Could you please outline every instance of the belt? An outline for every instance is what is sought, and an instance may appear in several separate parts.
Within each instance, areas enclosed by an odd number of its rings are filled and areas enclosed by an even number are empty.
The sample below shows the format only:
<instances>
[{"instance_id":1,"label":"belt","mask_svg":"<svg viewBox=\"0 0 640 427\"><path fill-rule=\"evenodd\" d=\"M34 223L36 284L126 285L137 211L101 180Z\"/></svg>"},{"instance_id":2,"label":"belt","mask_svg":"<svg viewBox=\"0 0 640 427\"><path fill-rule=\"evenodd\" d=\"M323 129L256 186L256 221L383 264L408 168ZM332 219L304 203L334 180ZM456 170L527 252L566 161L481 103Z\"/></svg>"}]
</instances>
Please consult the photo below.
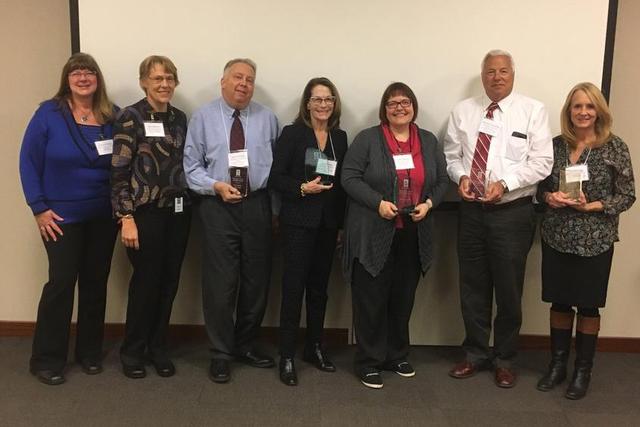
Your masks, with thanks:
<instances>
[{"instance_id":1,"label":"belt","mask_svg":"<svg viewBox=\"0 0 640 427\"><path fill-rule=\"evenodd\" d=\"M479 203L481 209L485 211L490 212L496 211L518 207L532 204L532 196L526 196L511 201L499 204ZM473 203L478 203L476 202L470 202Z\"/></svg>"},{"instance_id":2,"label":"belt","mask_svg":"<svg viewBox=\"0 0 640 427\"><path fill-rule=\"evenodd\" d=\"M491 212L501 210L523 206L532 204L532 196L525 196L511 201L499 204L490 204L482 203L481 206L483 210Z\"/></svg>"}]
</instances>

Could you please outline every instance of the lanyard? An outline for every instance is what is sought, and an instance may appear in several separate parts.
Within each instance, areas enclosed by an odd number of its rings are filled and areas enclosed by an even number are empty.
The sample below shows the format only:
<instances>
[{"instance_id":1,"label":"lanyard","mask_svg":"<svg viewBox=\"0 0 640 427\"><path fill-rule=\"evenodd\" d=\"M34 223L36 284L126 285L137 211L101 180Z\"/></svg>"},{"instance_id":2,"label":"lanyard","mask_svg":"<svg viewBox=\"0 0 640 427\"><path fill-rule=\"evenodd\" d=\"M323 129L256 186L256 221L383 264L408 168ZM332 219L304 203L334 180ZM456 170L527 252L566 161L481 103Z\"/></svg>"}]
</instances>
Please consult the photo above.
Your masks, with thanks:
<instances>
[{"instance_id":1,"label":"lanyard","mask_svg":"<svg viewBox=\"0 0 640 427\"><path fill-rule=\"evenodd\" d=\"M228 132L222 105L222 100L220 104L219 103L221 117L225 133L225 136L227 136L228 142L228 150L230 150L230 129ZM248 140L249 126L250 110L250 106L247 106L247 113L246 124L244 132L245 140L245 148L248 152L248 146L247 142ZM240 113L239 119L241 115Z\"/></svg>"}]
</instances>

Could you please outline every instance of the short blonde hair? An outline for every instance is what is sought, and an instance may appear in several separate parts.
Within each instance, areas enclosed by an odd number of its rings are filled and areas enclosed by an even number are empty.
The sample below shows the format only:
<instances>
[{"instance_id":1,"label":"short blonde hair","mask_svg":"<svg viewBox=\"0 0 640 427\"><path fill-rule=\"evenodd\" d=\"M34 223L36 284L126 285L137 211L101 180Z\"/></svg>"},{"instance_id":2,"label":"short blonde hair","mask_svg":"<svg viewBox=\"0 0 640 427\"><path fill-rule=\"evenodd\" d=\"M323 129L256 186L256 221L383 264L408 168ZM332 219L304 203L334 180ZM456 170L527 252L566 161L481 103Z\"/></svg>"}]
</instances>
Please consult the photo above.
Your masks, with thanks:
<instances>
[{"instance_id":1,"label":"short blonde hair","mask_svg":"<svg viewBox=\"0 0 640 427\"><path fill-rule=\"evenodd\" d=\"M151 71L154 66L158 65L162 66L167 73L172 74L175 79L176 87L179 83L179 81L177 69L175 65L168 57L159 55L152 55L147 57L140 63L139 70L139 79L141 82L144 78L148 77ZM141 86L144 91L145 89Z\"/></svg>"},{"instance_id":2,"label":"short blonde hair","mask_svg":"<svg viewBox=\"0 0 640 427\"><path fill-rule=\"evenodd\" d=\"M570 145L574 146L577 138L575 132L575 128L571 119L572 98L577 91L582 91L594 105L597 115L595 126L596 140L592 146L601 146L610 140L612 136L611 129L613 120L611 112L604 97L599 89L593 84L589 82L582 82L574 86L567 95L561 114L561 131L563 139Z\"/></svg>"}]
</instances>

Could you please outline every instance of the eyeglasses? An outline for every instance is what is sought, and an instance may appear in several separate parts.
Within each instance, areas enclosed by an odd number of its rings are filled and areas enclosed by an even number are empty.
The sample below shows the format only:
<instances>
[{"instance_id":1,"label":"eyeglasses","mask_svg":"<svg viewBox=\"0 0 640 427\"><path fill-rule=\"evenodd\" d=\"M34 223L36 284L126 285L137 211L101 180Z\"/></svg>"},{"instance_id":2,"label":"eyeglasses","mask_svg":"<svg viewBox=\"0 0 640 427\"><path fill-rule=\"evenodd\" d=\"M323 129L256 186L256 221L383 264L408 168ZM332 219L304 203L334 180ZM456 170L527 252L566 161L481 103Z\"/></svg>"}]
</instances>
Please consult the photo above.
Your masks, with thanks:
<instances>
[{"instance_id":1,"label":"eyeglasses","mask_svg":"<svg viewBox=\"0 0 640 427\"><path fill-rule=\"evenodd\" d=\"M160 76L148 77L149 80L153 83L157 85L163 84L163 80L167 82L167 84L172 85L176 83L176 79L173 75L169 75L167 76Z\"/></svg>"},{"instance_id":2,"label":"eyeglasses","mask_svg":"<svg viewBox=\"0 0 640 427\"><path fill-rule=\"evenodd\" d=\"M74 79L87 78L92 78L97 76L97 72L89 70L85 71L80 71L76 70L68 74L69 77Z\"/></svg>"},{"instance_id":3,"label":"eyeglasses","mask_svg":"<svg viewBox=\"0 0 640 427\"><path fill-rule=\"evenodd\" d=\"M323 101L326 105L330 106L335 104L336 98L335 96L323 97L312 96L309 100L311 104L318 106L322 105Z\"/></svg>"},{"instance_id":4,"label":"eyeglasses","mask_svg":"<svg viewBox=\"0 0 640 427\"><path fill-rule=\"evenodd\" d=\"M412 101L409 99L404 99L400 101L389 101L385 103L386 108L393 110L400 106L404 108L408 108L412 105Z\"/></svg>"}]
</instances>

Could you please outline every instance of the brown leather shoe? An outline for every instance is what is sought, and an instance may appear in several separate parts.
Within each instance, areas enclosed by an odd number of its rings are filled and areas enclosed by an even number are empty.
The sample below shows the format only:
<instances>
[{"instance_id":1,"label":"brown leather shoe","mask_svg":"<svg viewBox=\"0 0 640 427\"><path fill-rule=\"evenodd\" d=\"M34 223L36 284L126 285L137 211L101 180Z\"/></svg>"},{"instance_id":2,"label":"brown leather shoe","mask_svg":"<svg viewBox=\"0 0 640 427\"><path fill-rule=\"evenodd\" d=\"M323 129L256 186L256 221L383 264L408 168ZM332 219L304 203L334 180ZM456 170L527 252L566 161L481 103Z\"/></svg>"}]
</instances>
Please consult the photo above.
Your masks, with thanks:
<instances>
[{"instance_id":1,"label":"brown leather shoe","mask_svg":"<svg viewBox=\"0 0 640 427\"><path fill-rule=\"evenodd\" d=\"M452 368L449 372L449 376L458 379L463 379L471 377L479 370L479 366L469 361L465 361L460 363L459 363Z\"/></svg>"},{"instance_id":2,"label":"brown leather shoe","mask_svg":"<svg viewBox=\"0 0 640 427\"><path fill-rule=\"evenodd\" d=\"M516 380L516 375L514 371L508 368L503 368L497 367L495 370L495 382L498 387L505 388L510 388L514 387Z\"/></svg>"}]
</instances>

